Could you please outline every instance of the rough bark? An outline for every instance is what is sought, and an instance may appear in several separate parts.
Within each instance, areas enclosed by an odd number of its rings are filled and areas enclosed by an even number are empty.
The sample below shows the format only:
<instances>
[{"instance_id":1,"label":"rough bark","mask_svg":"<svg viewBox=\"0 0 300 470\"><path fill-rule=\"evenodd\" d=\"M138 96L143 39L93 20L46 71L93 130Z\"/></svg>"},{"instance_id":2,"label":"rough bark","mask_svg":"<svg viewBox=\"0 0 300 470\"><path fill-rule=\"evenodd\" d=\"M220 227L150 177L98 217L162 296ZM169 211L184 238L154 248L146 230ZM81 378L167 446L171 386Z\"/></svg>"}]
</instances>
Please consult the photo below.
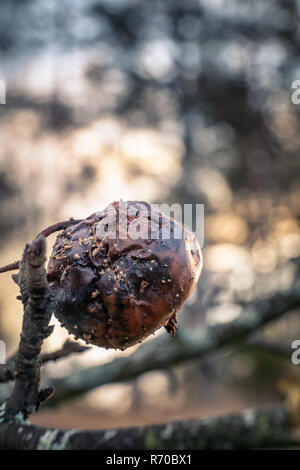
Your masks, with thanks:
<instances>
[{"instance_id":1,"label":"rough bark","mask_svg":"<svg viewBox=\"0 0 300 470\"><path fill-rule=\"evenodd\" d=\"M48 326L51 316L51 305L49 292L44 265L45 257L45 238L42 235L30 244L26 246L21 263L19 275L19 282L24 309L23 323L21 337L15 365L15 382L13 392L5 407L5 411L4 420L12 420L17 416L21 419L26 419L28 415L38 408L40 400L40 392L39 388L40 378L40 354L43 341L49 334Z\"/></svg>"},{"instance_id":2,"label":"rough bark","mask_svg":"<svg viewBox=\"0 0 300 470\"><path fill-rule=\"evenodd\" d=\"M239 414L196 420L188 420L161 425L124 429L116 429L97 431L89 431L72 429L66 431L51 429L25 424L8 424L0 433L0 449L19 450L23 449L30 450L109 450L113 451L120 450L171 450L198 449L202 450L217 449L243 449L284 447L300 445L298 441L289 433L287 425L287 413L279 407L268 410L246 410Z\"/></svg>"}]
</instances>

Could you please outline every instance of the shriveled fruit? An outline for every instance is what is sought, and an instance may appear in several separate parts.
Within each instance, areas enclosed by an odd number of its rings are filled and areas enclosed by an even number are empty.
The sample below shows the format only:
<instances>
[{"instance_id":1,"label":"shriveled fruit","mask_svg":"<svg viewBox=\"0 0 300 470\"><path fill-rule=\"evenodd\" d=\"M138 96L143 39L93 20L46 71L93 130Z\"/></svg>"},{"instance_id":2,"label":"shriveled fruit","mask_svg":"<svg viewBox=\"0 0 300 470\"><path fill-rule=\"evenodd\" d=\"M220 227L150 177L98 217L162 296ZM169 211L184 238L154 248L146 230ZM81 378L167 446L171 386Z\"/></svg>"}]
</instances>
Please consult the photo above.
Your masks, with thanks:
<instances>
[{"instance_id":1,"label":"shriveled fruit","mask_svg":"<svg viewBox=\"0 0 300 470\"><path fill-rule=\"evenodd\" d=\"M57 238L48 266L48 276L51 290L56 302L55 314L71 333L89 343L108 348L125 349L143 340L160 327L164 325L169 333L176 334L176 314L192 292L199 278L202 266L201 250L193 234L184 228L181 239L175 234L177 229L181 227L174 219L162 214L145 202L130 201L126 203L115 202L102 211L94 213L86 219L60 233ZM115 232L114 238L109 235L107 230L111 225L112 216L116 217Z\"/></svg>"}]
</instances>

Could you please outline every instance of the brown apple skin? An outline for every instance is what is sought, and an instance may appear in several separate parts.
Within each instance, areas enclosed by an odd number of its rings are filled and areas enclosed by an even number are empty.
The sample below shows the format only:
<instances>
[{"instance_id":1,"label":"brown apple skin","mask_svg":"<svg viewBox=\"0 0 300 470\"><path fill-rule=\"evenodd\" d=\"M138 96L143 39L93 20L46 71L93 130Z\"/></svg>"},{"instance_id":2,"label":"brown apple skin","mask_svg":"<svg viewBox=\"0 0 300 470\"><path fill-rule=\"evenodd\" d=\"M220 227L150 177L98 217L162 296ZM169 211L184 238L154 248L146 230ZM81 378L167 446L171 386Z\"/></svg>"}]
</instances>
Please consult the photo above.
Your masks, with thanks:
<instances>
[{"instance_id":1,"label":"brown apple skin","mask_svg":"<svg viewBox=\"0 0 300 470\"><path fill-rule=\"evenodd\" d=\"M199 278L202 267L202 256L200 247L193 234L184 228L182 238L178 239L174 235L179 225L174 219L152 209L149 203L141 201L130 201L126 203L131 212L128 222L133 223L138 220L143 231L148 230L148 238L124 236L118 223L116 227L116 235L114 239L104 236L99 237L99 227L103 229L113 210L117 217L122 215L123 209L118 202L111 203L105 210L93 214L79 223L60 233L57 237L48 266L48 277L51 291L55 300L55 314L69 332L89 343L107 348L126 349L142 341L162 326L166 326L167 330L174 333L174 323L177 313L191 294ZM166 229L171 231L168 240L164 234ZM142 209L145 217L138 219ZM155 232L150 231L151 223Z\"/></svg>"}]
</instances>

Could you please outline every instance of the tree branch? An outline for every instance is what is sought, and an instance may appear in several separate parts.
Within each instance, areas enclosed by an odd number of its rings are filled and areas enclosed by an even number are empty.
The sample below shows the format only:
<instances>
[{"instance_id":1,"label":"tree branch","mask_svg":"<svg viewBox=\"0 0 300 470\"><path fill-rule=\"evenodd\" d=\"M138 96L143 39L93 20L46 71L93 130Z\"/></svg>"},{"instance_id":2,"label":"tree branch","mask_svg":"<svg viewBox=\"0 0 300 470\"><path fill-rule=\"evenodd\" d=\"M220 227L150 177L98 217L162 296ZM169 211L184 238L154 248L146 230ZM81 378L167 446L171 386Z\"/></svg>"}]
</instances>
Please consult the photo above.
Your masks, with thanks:
<instances>
[{"instance_id":1,"label":"tree branch","mask_svg":"<svg viewBox=\"0 0 300 470\"><path fill-rule=\"evenodd\" d=\"M86 351L90 347L81 345L75 341L66 340L62 348L56 351L48 353L41 354L40 359L42 365L47 363L51 361L56 361L75 353L80 353ZM0 383L8 382L9 381L14 380L17 352L8 359L7 364L0 365Z\"/></svg>"},{"instance_id":2,"label":"tree branch","mask_svg":"<svg viewBox=\"0 0 300 470\"><path fill-rule=\"evenodd\" d=\"M293 351L292 347L285 344L275 342L271 343L263 340L252 339L240 345L243 351L256 352L262 354L267 354L282 360L291 360L291 356Z\"/></svg>"},{"instance_id":3,"label":"tree branch","mask_svg":"<svg viewBox=\"0 0 300 470\"><path fill-rule=\"evenodd\" d=\"M39 239L41 237L45 237L45 238L54 233L58 231L66 229L71 226L77 224L83 220L80 219L76 220L74 219L70 219L66 221L59 222L48 227L40 232L37 236L35 240ZM16 261L14 262L9 264L5 266L0 267L0 273L9 272L7 271L15 270L19 269L20 265L20 261Z\"/></svg>"},{"instance_id":4,"label":"tree branch","mask_svg":"<svg viewBox=\"0 0 300 470\"><path fill-rule=\"evenodd\" d=\"M69 220L60 222L57 223L52 225L41 231L37 237L44 236L45 238L54 233L58 231L66 229L72 226L77 224L83 220L81 219L74 219L70 218Z\"/></svg>"},{"instance_id":5,"label":"tree branch","mask_svg":"<svg viewBox=\"0 0 300 470\"><path fill-rule=\"evenodd\" d=\"M267 410L247 410L238 414L195 420L179 421L161 425L125 429L90 431L72 429L66 431L41 427L25 424L9 424L0 434L0 449L11 450L111 450L165 450L200 449L204 450L215 449L245 449L299 446L300 442L290 434L287 412L281 407Z\"/></svg>"},{"instance_id":6,"label":"tree branch","mask_svg":"<svg viewBox=\"0 0 300 470\"><path fill-rule=\"evenodd\" d=\"M16 419L16 415L22 420L26 420L29 414L36 410L39 405L40 399L39 382L40 384L40 354L43 341L49 334L48 325L51 317L50 298L44 265L45 259L45 240L44 236L40 236L30 244L26 246L20 267L19 281L24 307L24 313L22 331L16 360L15 371L15 383L12 395L5 405L4 421L10 421Z\"/></svg>"},{"instance_id":7,"label":"tree branch","mask_svg":"<svg viewBox=\"0 0 300 470\"><path fill-rule=\"evenodd\" d=\"M20 268L19 267L20 261L16 261L7 265L0 267L0 273L4 273L12 270L16 270Z\"/></svg>"},{"instance_id":8,"label":"tree branch","mask_svg":"<svg viewBox=\"0 0 300 470\"><path fill-rule=\"evenodd\" d=\"M56 361L66 357L74 353L81 353L86 351L90 349L88 346L85 346L73 341L68 340L67 339L61 349L58 350L53 352L47 353L41 355L41 363L44 364L51 361Z\"/></svg>"}]
</instances>

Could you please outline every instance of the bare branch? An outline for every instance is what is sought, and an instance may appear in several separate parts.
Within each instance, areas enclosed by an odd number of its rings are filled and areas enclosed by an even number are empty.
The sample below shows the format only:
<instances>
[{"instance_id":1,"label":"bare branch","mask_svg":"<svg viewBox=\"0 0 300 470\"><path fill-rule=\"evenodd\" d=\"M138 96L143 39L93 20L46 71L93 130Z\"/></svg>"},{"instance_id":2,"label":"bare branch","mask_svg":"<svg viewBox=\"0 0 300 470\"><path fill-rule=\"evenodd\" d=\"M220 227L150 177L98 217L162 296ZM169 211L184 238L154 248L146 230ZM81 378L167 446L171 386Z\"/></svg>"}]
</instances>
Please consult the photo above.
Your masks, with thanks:
<instances>
[{"instance_id":1,"label":"bare branch","mask_svg":"<svg viewBox=\"0 0 300 470\"><path fill-rule=\"evenodd\" d=\"M266 354L279 358L277 359L289 360L291 359L291 355L293 351L289 345L276 342L269 342L262 340L252 339L245 343L241 344L241 349L246 351Z\"/></svg>"},{"instance_id":2,"label":"bare branch","mask_svg":"<svg viewBox=\"0 0 300 470\"><path fill-rule=\"evenodd\" d=\"M14 380L15 368L15 362L17 354L18 353L14 353L7 361L6 364L1 364L0 367L0 383L4 383L9 381Z\"/></svg>"},{"instance_id":3,"label":"bare branch","mask_svg":"<svg viewBox=\"0 0 300 470\"><path fill-rule=\"evenodd\" d=\"M78 219L76 220L71 218L71 219L54 224L41 231L37 237L42 236L47 237L55 232L69 228L69 227L77 224L82 221L82 219Z\"/></svg>"},{"instance_id":4,"label":"bare branch","mask_svg":"<svg viewBox=\"0 0 300 470\"><path fill-rule=\"evenodd\" d=\"M40 400L39 394L40 372L40 354L43 341L48 334L48 325L51 317L50 298L44 265L45 259L45 240L44 236L40 236L30 244L26 246L20 268L19 283L24 304L24 313L22 330L18 353L16 358L15 373L15 384L13 392L5 407L4 421L13 420L18 415L25 419L38 407Z\"/></svg>"},{"instance_id":5,"label":"bare branch","mask_svg":"<svg viewBox=\"0 0 300 470\"><path fill-rule=\"evenodd\" d=\"M64 358L74 353L79 353L84 352L90 349L88 346L83 346L76 342L68 340L66 340L62 348L56 351L50 353L46 353L41 355L41 363L44 364L51 361L56 361L60 359Z\"/></svg>"},{"instance_id":6,"label":"bare branch","mask_svg":"<svg viewBox=\"0 0 300 470\"><path fill-rule=\"evenodd\" d=\"M36 240L40 238L42 236L46 238L47 237L57 231L63 230L73 225L75 225L82 221L81 220L81 219L76 220L74 219L68 219L70 220L60 222L52 225L43 230L37 235ZM16 261L0 268L0 273L9 272L7 271L15 270L19 269L20 265L20 261Z\"/></svg>"},{"instance_id":7,"label":"bare branch","mask_svg":"<svg viewBox=\"0 0 300 470\"><path fill-rule=\"evenodd\" d=\"M19 267L20 261L16 261L14 262L2 267L0 267L0 273L4 273L12 270L16 270L20 268Z\"/></svg>"},{"instance_id":8,"label":"bare branch","mask_svg":"<svg viewBox=\"0 0 300 470\"><path fill-rule=\"evenodd\" d=\"M23 424L10 424L0 431L0 449L17 450L32 450L36 449L43 450L121 450L144 449L149 450L216 449L242 449L265 448L293 446L299 446L300 442L291 436L289 428L287 412L280 406L276 408L265 410L247 410L238 414L195 420L187 420L160 425L125 429L90 431L72 429L66 431Z\"/></svg>"},{"instance_id":9,"label":"bare branch","mask_svg":"<svg viewBox=\"0 0 300 470\"><path fill-rule=\"evenodd\" d=\"M48 353L41 354L40 359L42 365L48 362L52 361L56 361L63 358L75 353L80 353L85 351L89 349L89 347L81 345L79 343L68 340L67 339L62 348L56 351ZM9 358L6 364L0 366L0 383L8 382L9 381L14 380L15 368L17 353Z\"/></svg>"}]
</instances>

